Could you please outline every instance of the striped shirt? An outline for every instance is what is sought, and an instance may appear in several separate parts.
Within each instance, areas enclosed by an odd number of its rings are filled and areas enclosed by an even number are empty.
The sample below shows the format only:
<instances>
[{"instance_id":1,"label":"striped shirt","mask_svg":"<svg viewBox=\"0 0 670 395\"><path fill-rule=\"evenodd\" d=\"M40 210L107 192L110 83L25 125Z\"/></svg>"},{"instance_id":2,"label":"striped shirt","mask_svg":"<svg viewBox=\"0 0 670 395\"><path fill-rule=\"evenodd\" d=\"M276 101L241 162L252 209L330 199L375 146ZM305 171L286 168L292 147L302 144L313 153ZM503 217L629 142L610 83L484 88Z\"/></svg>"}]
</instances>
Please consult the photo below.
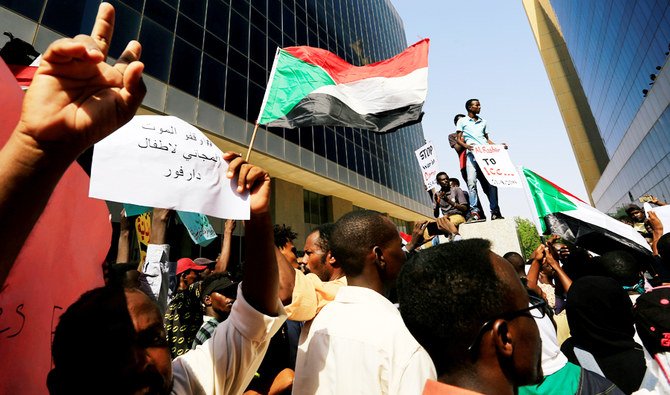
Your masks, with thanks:
<instances>
[{"instance_id":1,"label":"striped shirt","mask_svg":"<svg viewBox=\"0 0 670 395\"><path fill-rule=\"evenodd\" d=\"M195 338L193 341L191 348L194 349L199 345L203 344L207 340L211 337L214 331L219 323L220 322L213 317L209 316L203 316L203 323L196 334Z\"/></svg>"}]
</instances>

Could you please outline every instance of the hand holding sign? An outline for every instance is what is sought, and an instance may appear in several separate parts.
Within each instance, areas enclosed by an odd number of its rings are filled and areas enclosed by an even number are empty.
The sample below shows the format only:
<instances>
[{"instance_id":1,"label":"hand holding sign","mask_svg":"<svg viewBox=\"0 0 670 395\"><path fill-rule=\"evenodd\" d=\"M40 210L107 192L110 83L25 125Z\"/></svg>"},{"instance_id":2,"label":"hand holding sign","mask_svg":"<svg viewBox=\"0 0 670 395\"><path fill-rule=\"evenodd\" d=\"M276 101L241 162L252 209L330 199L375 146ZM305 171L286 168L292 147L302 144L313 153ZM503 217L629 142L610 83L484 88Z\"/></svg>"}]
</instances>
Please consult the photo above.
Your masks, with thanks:
<instances>
[{"instance_id":1,"label":"hand holding sign","mask_svg":"<svg viewBox=\"0 0 670 395\"><path fill-rule=\"evenodd\" d=\"M482 172L491 185L498 187L517 188L521 188L521 182L515 167L512 163L506 150L508 146L504 145L473 145L472 152Z\"/></svg>"},{"instance_id":2,"label":"hand holding sign","mask_svg":"<svg viewBox=\"0 0 670 395\"><path fill-rule=\"evenodd\" d=\"M249 190L250 206L250 211L252 215L265 214L269 212L270 192L270 176L264 169L250 164L243 159L239 153L227 152L223 156L224 160L229 161L227 177L231 179L237 179L237 193L243 193Z\"/></svg>"}]
</instances>

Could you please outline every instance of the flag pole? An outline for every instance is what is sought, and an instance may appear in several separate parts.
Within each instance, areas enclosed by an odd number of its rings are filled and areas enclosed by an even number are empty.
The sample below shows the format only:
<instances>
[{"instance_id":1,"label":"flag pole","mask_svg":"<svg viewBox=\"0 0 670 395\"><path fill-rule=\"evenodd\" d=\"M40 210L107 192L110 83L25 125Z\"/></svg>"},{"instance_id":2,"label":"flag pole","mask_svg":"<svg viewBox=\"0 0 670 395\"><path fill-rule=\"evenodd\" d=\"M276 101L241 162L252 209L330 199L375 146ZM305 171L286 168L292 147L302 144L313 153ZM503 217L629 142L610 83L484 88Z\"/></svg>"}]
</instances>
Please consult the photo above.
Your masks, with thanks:
<instances>
[{"instance_id":1,"label":"flag pole","mask_svg":"<svg viewBox=\"0 0 670 395\"><path fill-rule=\"evenodd\" d=\"M245 159L246 162L248 162L250 157L251 152L256 135L259 125L260 124L256 123L253 131L251 139L249 145L247 153Z\"/></svg>"},{"instance_id":2,"label":"flag pole","mask_svg":"<svg viewBox=\"0 0 670 395\"><path fill-rule=\"evenodd\" d=\"M277 47L273 64L269 77L268 82L262 103L260 108L259 113L252 135L249 145L245 160L248 162L257 132L264 110L268 100L274 76L277 66L281 48ZM267 121L263 123L266 124Z\"/></svg>"}]
</instances>

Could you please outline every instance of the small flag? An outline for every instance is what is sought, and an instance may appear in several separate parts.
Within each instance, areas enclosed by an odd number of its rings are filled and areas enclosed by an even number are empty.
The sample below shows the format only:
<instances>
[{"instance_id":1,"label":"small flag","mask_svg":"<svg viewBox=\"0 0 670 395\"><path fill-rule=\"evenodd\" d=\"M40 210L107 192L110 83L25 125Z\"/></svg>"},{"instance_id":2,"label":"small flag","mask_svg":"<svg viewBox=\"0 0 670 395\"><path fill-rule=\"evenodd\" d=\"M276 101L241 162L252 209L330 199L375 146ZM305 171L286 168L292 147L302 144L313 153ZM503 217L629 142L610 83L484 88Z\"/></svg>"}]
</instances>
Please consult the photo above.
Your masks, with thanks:
<instances>
[{"instance_id":1,"label":"small flag","mask_svg":"<svg viewBox=\"0 0 670 395\"><path fill-rule=\"evenodd\" d=\"M593 252L600 254L615 249L623 249L632 250L643 255L650 255L651 248L644 238L632 227L623 223L596 209L569 192L528 169L522 168L543 232L556 234Z\"/></svg>"},{"instance_id":2,"label":"small flag","mask_svg":"<svg viewBox=\"0 0 670 395\"><path fill-rule=\"evenodd\" d=\"M387 60L363 66L354 66L332 53L322 49L304 46L278 48L257 123L262 125L291 128L316 125L334 125L366 129L376 132L386 132L415 123L420 122L427 91L428 59L429 39L424 39L411 46L398 55Z\"/></svg>"}]
</instances>

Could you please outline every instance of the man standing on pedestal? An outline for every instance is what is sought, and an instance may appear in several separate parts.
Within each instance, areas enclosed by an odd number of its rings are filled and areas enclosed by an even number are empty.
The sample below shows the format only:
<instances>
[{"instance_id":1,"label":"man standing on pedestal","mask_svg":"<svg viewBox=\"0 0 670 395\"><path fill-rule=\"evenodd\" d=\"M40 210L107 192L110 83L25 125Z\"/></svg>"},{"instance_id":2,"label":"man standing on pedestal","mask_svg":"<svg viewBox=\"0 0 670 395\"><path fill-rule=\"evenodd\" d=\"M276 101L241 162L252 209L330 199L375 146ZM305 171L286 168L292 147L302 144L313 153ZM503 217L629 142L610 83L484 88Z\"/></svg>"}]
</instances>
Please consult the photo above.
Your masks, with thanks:
<instances>
[{"instance_id":1,"label":"man standing on pedestal","mask_svg":"<svg viewBox=\"0 0 670 395\"><path fill-rule=\"evenodd\" d=\"M471 215L467 222L477 221L481 217L481 213L477 207L479 200L477 190L477 180L481 183L482 188L490 203L491 219L494 220L503 218L498 204L498 191L496 186L491 185L485 177L475 159L472 150L474 145L496 144L490 140L486 129L487 125L486 121L478 116L482 107L478 99L468 99L465 105L468 112L467 116L459 119L457 125L458 137L464 141L468 148L466 167L467 177L467 182Z\"/></svg>"}]
</instances>

